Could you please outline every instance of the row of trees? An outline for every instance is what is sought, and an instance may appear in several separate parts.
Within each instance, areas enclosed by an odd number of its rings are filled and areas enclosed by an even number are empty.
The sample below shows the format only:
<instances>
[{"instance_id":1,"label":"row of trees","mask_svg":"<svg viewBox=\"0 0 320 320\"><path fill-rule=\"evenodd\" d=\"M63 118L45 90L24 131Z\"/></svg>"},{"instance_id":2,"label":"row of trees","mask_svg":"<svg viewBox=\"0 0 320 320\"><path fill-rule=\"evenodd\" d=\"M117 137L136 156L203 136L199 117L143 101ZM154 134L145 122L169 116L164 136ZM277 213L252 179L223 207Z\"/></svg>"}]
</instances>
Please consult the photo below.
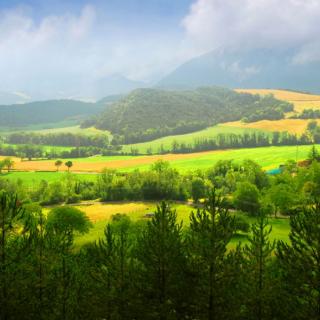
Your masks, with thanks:
<instances>
[{"instance_id":1,"label":"row of trees","mask_svg":"<svg viewBox=\"0 0 320 320\"><path fill-rule=\"evenodd\" d=\"M320 187L320 166L317 162L319 154L316 148L312 148L310 155L310 161L315 160L310 167L300 168L293 162L288 162L283 168L281 174L272 176L263 171L259 165L250 160L239 163L229 160L219 161L210 169L184 173L180 173L166 162L159 161L152 165L150 169L145 171L136 170L129 173L124 173L113 170L105 170L94 179L79 178L77 174L66 173L62 175L59 181L33 183L31 187L20 181L13 181L3 177L0 181L0 188L12 192L17 189L22 200L37 202L44 204L75 203L81 200L88 200L99 199L103 201L144 200L177 200L186 201L191 198L196 203L207 196L209 191L214 187L218 189L220 193L228 198L227 207L253 215L260 210L267 214L276 216L281 215L293 215L315 198ZM63 162L57 160L56 165L58 171Z\"/></svg>"},{"instance_id":2,"label":"row of trees","mask_svg":"<svg viewBox=\"0 0 320 320\"><path fill-rule=\"evenodd\" d=\"M64 132L65 133L51 133L43 134L32 132L20 132L16 133L13 133L6 136L5 137L4 141L9 144L41 145L60 146L83 147L91 147L107 148L110 143L107 135L103 134L96 134L88 135L80 134Z\"/></svg>"},{"instance_id":3,"label":"row of trees","mask_svg":"<svg viewBox=\"0 0 320 320\"><path fill-rule=\"evenodd\" d=\"M193 319L206 320L225 319L266 320L270 319L318 320L320 308L320 264L319 260L320 244L320 205L317 197L291 219L290 243L270 241L271 228L262 211L256 211L257 219L253 225L247 243L235 245L233 238L236 232L235 217L225 209L224 200L213 190L202 208L190 214L190 225L186 227L178 221L176 212L164 201L158 206L153 218L147 222L133 222L126 216L117 215L106 227L104 238L95 243L90 243L78 250L74 248L75 235L89 231L91 224L82 212L72 207L57 207L48 214L43 214L41 208L33 204L22 205L15 195L1 192L0 199L0 319L124 319L170 320Z\"/></svg>"},{"instance_id":4,"label":"row of trees","mask_svg":"<svg viewBox=\"0 0 320 320\"><path fill-rule=\"evenodd\" d=\"M207 138L195 139L193 143L185 143L176 141L173 141L171 147L166 149L165 147L161 146L156 152L161 154L165 153L188 153L214 150L218 150L234 148L251 148L271 146L281 146L304 145L309 145L315 143L312 135L306 133L299 136L285 132L275 132L268 134L261 132L252 132L254 133L234 134L219 134L213 138ZM152 150L147 150L151 153L152 153ZM135 151L133 148L132 153Z\"/></svg>"},{"instance_id":5,"label":"row of trees","mask_svg":"<svg viewBox=\"0 0 320 320\"><path fill-rule=\"evenodd\" d=\"M65 159L70 158L79 158L88 157L96 155L119 155L119 150L121 150L121 146L111 146L107 148L91 147L61 148L63 149L52 147L46 147L38 145L10 145L4 144L0 146L0 155L5 156L13 156L18 157L22 159L27 159L30 161L33 159L54 159L61 158Z\"/></svg>"},{"instance_id":6,"label":"row of trees","mask_svg":"<svg viewBox=\"0 0 320 320\"><path fill-rule=\"evenodd\" d=\"M114 135L110 145L105 135L79 135L70 133L41 135L33 133L16 133L6 137L3 142L11 143L16 145L4 144L0 146L0 155L11 156L17 156L23 159L45 158L49 159L64 158L71 158L88 157L96 155L142 155L139 149L133 146L129 152L122 151L122 144L130 143L130 141L124 140L122 136L118 135ZM169 148L162 145L154 151L151 147L146 150L145 154L159 153L157 154L174 153L186 153L233 148L251 148L271 146L279 146L308 145L320 142L320 130L316 121L311 121L308 125L306 132L301 135L291 134L287 132L274 132L270 133L256 132L246 132L242 134L227 134L221 133L211 138L202 138L196 139L191 143L178 142L174 140ZM75 146L74 148L62 149L44 147L41 145L61 146L68 145ZM172 134L189 132L187 131L172 132ZM148 135L155 129L147 129ZM195 131L202 128L195 127ZM158 138L155 135L152 139ZM164 126L163 130L166 130Z\"/></svg>"}]
</instances>

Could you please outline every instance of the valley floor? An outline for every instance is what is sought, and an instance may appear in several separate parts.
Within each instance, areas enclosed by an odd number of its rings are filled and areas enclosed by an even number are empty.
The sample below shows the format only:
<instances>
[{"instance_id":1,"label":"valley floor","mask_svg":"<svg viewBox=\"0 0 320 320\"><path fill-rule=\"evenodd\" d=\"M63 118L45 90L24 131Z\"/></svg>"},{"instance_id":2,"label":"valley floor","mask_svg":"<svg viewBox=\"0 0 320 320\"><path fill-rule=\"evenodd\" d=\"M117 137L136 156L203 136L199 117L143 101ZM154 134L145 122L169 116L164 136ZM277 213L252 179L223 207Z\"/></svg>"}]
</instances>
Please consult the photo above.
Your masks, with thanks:
<instances>
[{"instance_id":1,"label":"valley floor","mask_svg":"<svg viewBox=\"0 0 320 320\"><path fill-rule=\"evenodd\" d=\"M111 221L112 216L118 213L125 214L130 217L134 221L140 221L142 224L150 219L145 217L146 214L154 212L157 204L157 202L114 202L108 203L92 202L76 205L76 207L84 211L93 223L93 227L88 234L82 235L78 235L75 243L76 247L80 247L84 245L98 240L104 236L104 230L107 223ZM290 229L288 218L273 218L269 218L269 222L272 227L271 240L279 240L288 241L288 236ZM183 226L188 226L190 222L189 219L190 213L197 208L191 203L180 203L176 202L171 204L177 212L178 221L183 221ZM237 234L232 240L230 246L236 246L239 241L246 242L247 238L246 234ZM246 214L238 213L236 215L241 215L247 222L251 224L255 222L255 218L247 216Z\"/></svg>"},{"instance_id":2,"label":"valley floor","mask_svg":"<svg viewBox=\"0 0 320 320\"><path fill-rule=\"evenodd\" d=\"M220 160L232 159L237 162L249 159L255 161L266 170L275 168L289 160L293 160L297 161L306 159L310 151L310 145L305 146L288 146L270 147L250 148L227 150L212 151L186 154L173 154L142 156L108 156L110 157L97 156L88 158L70 159L73 163L71 170L72 172L85 174L88 173L98 173L105 168L114 169L121 171L131 171L137 169L145 170L149 168L151 164L158 160L169 161L173 167L183 172L199 169L207 169L213 166ZM15 163L14 167L15 171L31 172L27 176L31 179L33 175L40 178L43 172L50 173L52 178L55 174L58 178L62 172L56 172L55 160L27 161L22 161L18 158L14 158ZM6 175L9 179L14 178L23 178L21 172L13 172ZM67 171L66 166L61 166L60 171Z\"/></svg>"}]
</instances>

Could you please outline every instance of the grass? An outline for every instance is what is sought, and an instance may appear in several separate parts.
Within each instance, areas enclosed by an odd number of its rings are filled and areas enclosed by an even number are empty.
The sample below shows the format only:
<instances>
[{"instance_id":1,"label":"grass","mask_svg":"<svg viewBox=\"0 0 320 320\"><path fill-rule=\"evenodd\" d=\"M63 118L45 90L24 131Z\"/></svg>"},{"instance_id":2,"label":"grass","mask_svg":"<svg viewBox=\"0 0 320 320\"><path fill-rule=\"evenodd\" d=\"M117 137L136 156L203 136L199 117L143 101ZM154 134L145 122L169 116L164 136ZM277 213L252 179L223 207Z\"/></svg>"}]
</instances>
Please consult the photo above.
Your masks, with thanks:
<instances>
[{"instance_id":1,"label":"grass","mask_svg":"<svg viewBox=\"0 0 320 320\"><path fill-rule=\"evenodd\" d=\"M1 173L0 177L6 179L13 181L22 180L25 185L30 186L37 184L41 181L44 180L49 182L58 181L62 179L67 173L63 172L12 172L8 173ZM76 177L82 180L87 180L92 181L96 180L97 175L95 174L76 174Z\"/></svg>"},{"instance_id":2,"label":"grass","mask_svg":"<svg viewBox=\"0 0 320 320\"><path fill-rule=\"evenodd\" d=\"M107 131L98 130L98 129L92 127L88 128L80 128L79 124L75 126L72 126L56 128L51 128L35 130L30 130L33 132L41 134L58 133L69 133L87 135L93 135L98 134L109 135L111 134Z\"/></svg>"},{"instance_id":3,"label":"grass","mask_svg":"<svg viewBox=\"0 0 320 320\"><path fill-rule=\"evenodd\" d=\"M146 154L148 149L152 149L152 153L156 153L163 145L163 148L167 150L171 148L174 141L181 143L192 144L196 139L213 138L222 133L227 134L233 133L234 134L243 134L249 132L261 132L261 129L253 128L245 128L236 124L237 125L232 126L229 124L228 126L222 125L218 125L188 134L178 135L169 136L157 139L152 141L141 143L125 145L123 147L123 152L130 152L132 148L137 149L141 153Z\"/></svg>"},{"instance_id":4,"label":"grass","mask_svg":"<svg viewBox=\"0 0 320 320\"><path fill-rule=\"evenodd\" d=\"M104 237L104 231L106 224L111 220L112 214L121 213L128 215L135 222L142 221L140 222L147 221L151 218L146 218L143 216L147 213L154 212L156 207L156 202L125 202L123 203L109 203L111 204L95 203L89 206L81 205L77 206L79 209L84 211L93 223L93 227L87 234L76 236L75 245L78 248L84 245L98 240ZM270 218L269 222L272 227L272 232L270 236L270 240L277 240L288 241L288 235L290 230L289 219L280 219ZM179 204L175 203L171 206L176 210L178 222L183 221L183 226L188 227L190 223L189 217L191 212L195 210L192 206L185 204ZM246 235L238 235L233 238L230 244L231 247L236 246L239 241L246 242ZM245 219L251 224L255 222L256 219L242 214Z\"/></svg>"},{"instance_id":5,"label":"grass","mask_svg":"<svg viewBox=\"0 0 320 320\"><path fill-rule=\"evenodd\" d=\"M74 148L75 147L64 146L60 146L42 145L36 145L39 147L43 149L43 150L48 152L53 150L57 152L68 151ZM2 144L3 147L10 147L8 146L15 148L15 149L22 145L18 144Z\"/></svg>"},{"instance_id":6,"label":"grass","mask_svg":"<svg viewBox=\"0 0 320 320\"><path fill-rule=\"evenodd\" d=\"M223 124L226 126L229 126L233 128L236 127L242 128L247 130L250 129L257 129L272 132L277 131L281 132L282 131L286 131L290 133L301 135L306 131L308 123L311 121L307 119L282 119L280 120L273 120L275 121L267 120L263 120L255 122L249 123L244 123L240 121L231 122ZM320 123L320 120L317 120L318 124Z\"/></svg>"},{"instance_id":7,"label":"grass","mask_svg":"<svg viewBox=\"0 0 320 320\"><path fill-rule=\"evenodd\" d=\"M0 132L5 134L10 133L25 131L31 131L52 130L59 129L59 128L63 129L69 127L73 127L77 125L78 121L76 120L66 120L64 121L51 123L47 123L31 125L23 127L13 127L15 128L9 127L0 127Z\"/></svg>"},{"instance_id":8,"label":"grass","mask_svg":"<svg viewBox=\"0 0 320 320\"><path fill-rule=\"evenodd\" d=\"M138 169L144 170L149 169L154 162L160 159L165 161L169 161L172 166L182 172L191 171L198 169L207 169L214 166L220 160L232 159L236 162L241 162L246 159L250 159L255 161L265 169L275 168L289 160L305 160L308 156L311 146L287 146L271 147L249 148L219 151L215 151L184 154L173 154L133 157L135 156L112 156L106 157L98 156L89 158L71 159L73 166L71 171L76 172L89 172L94 173L101 172L104 168L108 168L126 172ZM14 168L20 171L56 171L55 160L29 161L25 161L21 162L19 158L14 158L15 164ZM64 166L61 166L60 171L68 169ZM63 159L64 162L69 159ZM319 149L320 145L316 145Z\"/></svg>"}]
</instances>

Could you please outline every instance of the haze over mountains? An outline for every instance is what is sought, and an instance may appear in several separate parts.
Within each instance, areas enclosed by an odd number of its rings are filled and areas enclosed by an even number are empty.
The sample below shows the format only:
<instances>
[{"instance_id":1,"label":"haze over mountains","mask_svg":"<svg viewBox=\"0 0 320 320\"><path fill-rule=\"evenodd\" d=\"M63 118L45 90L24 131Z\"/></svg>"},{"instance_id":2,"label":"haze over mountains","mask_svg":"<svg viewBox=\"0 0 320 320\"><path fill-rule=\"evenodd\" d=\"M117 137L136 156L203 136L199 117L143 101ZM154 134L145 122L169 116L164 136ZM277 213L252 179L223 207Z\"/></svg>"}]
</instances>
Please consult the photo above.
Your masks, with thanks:
<instances>
[{"instance_id":1,"label":"haze over mountains","mask_svg":"<svg viewBox=\"0 0 320 320\"><path fill-rule=\"evenodd\" d=\"M194 58L179 66L172 72L165 76L153 86L170 89L181 89L196 88L202 86L217 86L229 88L261 88L286 89L320 93L320 61L316 60L306 61L300 56L298 49L255 49L244 51L236 51L224 49L219 49ZM70 99L93 102L110 95L126 94L137 88L153 87L150 83L131 80L118 73L89 83L84 79L75 79L71 82L61 82L53 87L48 80L40 83L36 89L27 87L10 92L0 91L0 105L23 103L40 100L63 99Z\"/></svg>"},{"instance_id":2,"label":"haze over mountains","mask_svg":"<svg viewBox=\"0 0 320 320\"><path fill-rule=\"evenodd\" d=\"M262 88L287 89L320 93L320 60L308 61L304 61L304 58L298 54L299 50L295 49L282 50L276 49L257 49L245 51L236 51L221 49L204 54L185 63L161 80L158 84L159 87L170 88L189 88L209 85L213 85L234 88Z\"/></svg>"},{"instance_id":3,"label":"haze over mountains","mask_svg":"<svg viewBox=\"0 0 320 320\"><path fill-rule=\"evenodd\" d=\"M0 105L5 105L18 104L37 101L60 99L69 99L78 100L86 102L94 102L111 95L125 94L137 88L150 86L147 83L131 80L119 74L114 74L114 75L103 77L91 82L84 78L76 78L72 81L63 81L53 85L49 78L38 84L36 88L29 86L26 82L25 88L20 88L10 91L0 91Z\"/></svg>"}]
</instances>

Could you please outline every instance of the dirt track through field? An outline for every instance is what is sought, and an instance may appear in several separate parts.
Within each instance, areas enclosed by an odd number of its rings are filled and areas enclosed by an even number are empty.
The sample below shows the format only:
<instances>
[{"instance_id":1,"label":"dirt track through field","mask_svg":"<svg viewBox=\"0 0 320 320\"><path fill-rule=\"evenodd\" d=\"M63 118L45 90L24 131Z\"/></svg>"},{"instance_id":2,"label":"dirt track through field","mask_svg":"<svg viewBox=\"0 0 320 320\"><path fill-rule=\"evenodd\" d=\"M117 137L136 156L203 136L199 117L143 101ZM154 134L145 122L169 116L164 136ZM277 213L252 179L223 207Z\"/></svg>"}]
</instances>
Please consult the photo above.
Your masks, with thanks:
<instances>
[{"instance_id":1,"label":"dirt track through field","mask_svg":"<svg viewBox=\"0 0 320 320\"><path fill-rule=\"evenodd\" d=\"M210 151L206 152L185 154L175 154L157 155L141 157L131 158L123 160L87 161L87 162L82 159L82 161L73 160L73 165L71 169L72 172L101 172L104 168L117 169L137 167L142 165L146 165L151 164L158 160L172 161L179 160L192 159L204 156L208 154L213 154L220 153L226 151ZM17 158L12 158L15 162L14 169L21 171L56 171L55 160L27 161L22 161ZM63 164L59 169L59 171L67 171L67 169Z\"/></svg>"}]
</instances>

